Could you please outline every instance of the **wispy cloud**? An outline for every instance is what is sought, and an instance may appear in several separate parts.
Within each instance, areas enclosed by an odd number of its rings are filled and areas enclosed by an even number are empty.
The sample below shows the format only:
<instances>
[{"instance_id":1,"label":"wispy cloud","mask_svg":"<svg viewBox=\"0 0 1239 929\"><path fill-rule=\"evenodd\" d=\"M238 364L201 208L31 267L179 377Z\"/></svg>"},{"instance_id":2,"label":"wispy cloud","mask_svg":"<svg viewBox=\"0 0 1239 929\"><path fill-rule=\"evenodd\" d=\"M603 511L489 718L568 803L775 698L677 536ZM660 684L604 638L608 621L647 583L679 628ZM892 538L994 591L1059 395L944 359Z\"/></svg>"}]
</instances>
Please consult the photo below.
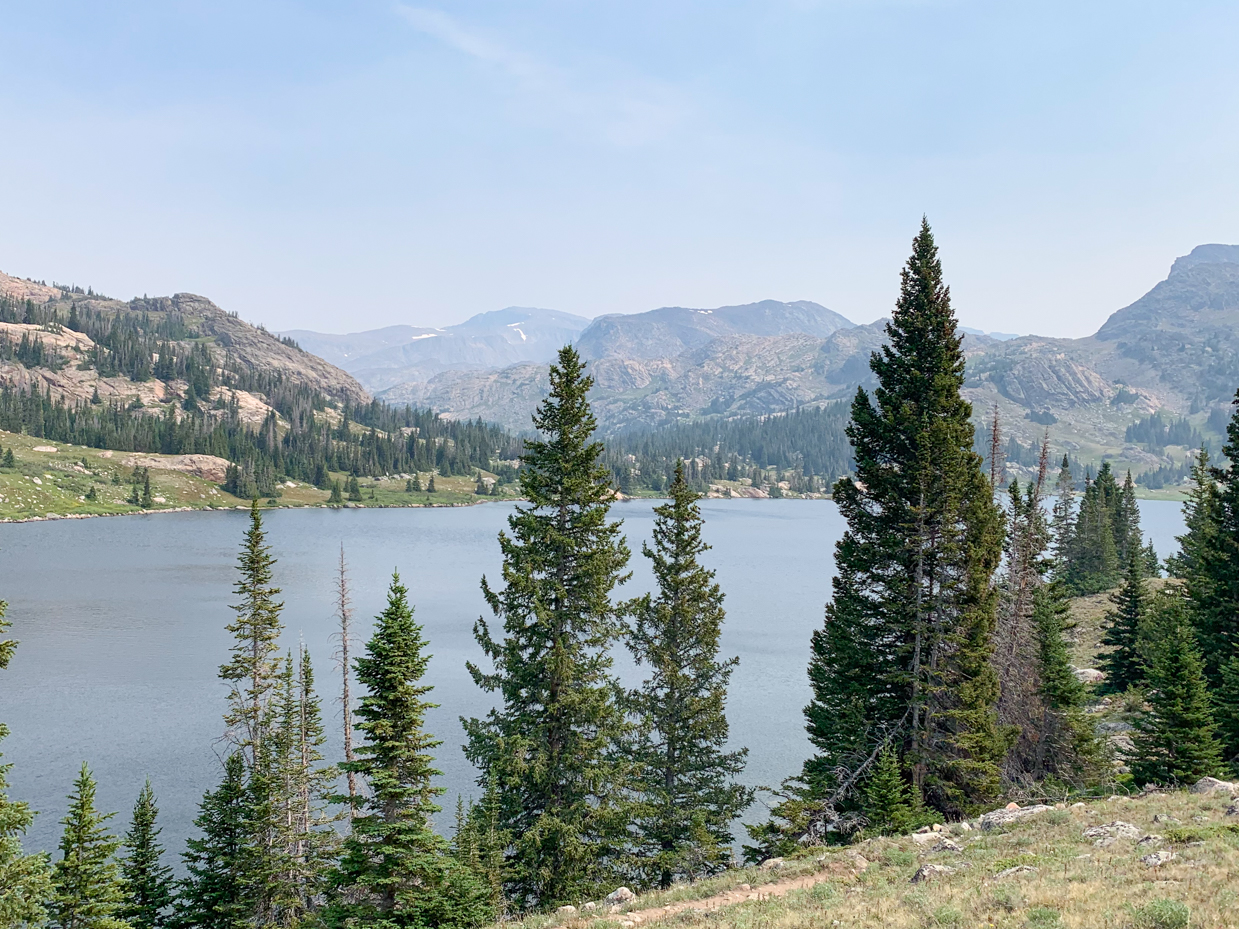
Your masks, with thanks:
<instances>
[{"instance_id":1,"label":"wispy cloud","mask_svg":"<svg viewBox=\"0 0 1239 929\"><path fill-rule=\"evenodd\" d=\"M497 71L532 108L539 118L552 120L622 146L637 146L657 141L681 124L688 110L681 94L665 83L643 78L621 77L579 68L571 69L551 64L463 26L458 20L439 10L397 3L395 12L416 30Z\"/></svg>"}]
</instances>

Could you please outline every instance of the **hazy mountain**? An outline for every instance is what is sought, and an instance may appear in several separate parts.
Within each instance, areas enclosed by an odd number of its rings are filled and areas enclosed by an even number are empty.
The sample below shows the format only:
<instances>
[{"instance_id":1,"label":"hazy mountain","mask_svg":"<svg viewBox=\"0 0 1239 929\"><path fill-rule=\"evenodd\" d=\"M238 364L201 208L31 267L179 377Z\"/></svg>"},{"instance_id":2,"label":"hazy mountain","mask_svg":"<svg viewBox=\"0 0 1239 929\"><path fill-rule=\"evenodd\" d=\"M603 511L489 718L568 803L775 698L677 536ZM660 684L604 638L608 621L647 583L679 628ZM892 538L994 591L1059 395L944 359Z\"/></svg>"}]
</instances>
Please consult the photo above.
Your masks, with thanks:
<instances>
[{"instance_id":1,"label":"hazy mountain","mask_svg":"<svg viewBox=\"0 0 1239 929\"><path fill-rule=\"evenodd\" d=\"M665 307L638 314L605 316L595 319L576 342L578 350L585 359L618 358L644 360L675 357L685 351L699 348L720 337L737 335L776 336L798 333L824 338L837 331L855 325L841 315L810 301L785 302L766 300L757 303L708 309Z\"/></svg>"},{"instance_id":2,"label":"hazy mountain","mask_svg":"<svg viewBox=\"0 0 1239 929\"><path fill-rule=\"evenodd\" d=\"M401 383L426 381L443 371L497 369L523 362L548 363L560 347L575 340L591 321L572 314L537 308L511 307L474 316L460 324L439 329L396 326L339 336L297 329L282 333L296 340L304 348L342 367L373 391Z\"/></svg>"}]
</instances>

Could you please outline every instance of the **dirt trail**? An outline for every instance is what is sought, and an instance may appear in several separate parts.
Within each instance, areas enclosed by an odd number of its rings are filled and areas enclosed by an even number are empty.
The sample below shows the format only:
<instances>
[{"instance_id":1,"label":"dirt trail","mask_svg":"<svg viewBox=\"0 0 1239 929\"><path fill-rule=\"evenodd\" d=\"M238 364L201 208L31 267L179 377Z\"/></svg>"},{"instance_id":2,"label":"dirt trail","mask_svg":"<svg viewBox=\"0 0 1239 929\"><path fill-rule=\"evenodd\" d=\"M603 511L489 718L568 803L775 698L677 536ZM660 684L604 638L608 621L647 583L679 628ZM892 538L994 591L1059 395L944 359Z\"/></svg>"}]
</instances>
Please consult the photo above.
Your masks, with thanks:
<instances>
[{"instance_id":1,"label":"dirt trail","mask_svg":"<svg viewBox=\"0 0 1239 929\"><path fill-rule=\"evenodd\" d=\"M672 916L685 911L710 911L749 901L762 900L784 896L793 891L808 888L823 882L853 879L869 863L859 856L828 860L822 870L760 885L747 890L737 889L723 892L709 897L693 900L679 901L662 906L628 911L616 915L622 926L626 923L636 925Z\"/></svg>"}]
</instances>

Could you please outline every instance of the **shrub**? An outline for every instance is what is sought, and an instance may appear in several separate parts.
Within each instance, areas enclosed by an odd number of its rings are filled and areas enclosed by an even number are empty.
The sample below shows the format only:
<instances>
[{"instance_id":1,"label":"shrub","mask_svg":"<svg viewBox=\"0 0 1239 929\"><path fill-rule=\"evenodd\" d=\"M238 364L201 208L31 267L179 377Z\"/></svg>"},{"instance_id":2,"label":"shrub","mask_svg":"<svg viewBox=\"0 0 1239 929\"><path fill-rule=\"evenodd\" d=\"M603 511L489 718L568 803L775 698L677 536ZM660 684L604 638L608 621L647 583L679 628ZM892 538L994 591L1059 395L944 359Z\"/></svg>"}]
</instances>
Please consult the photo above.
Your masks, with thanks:
<instances>
[{"instance_id":1,"label":"shrub","mask_svg":"<svg viewBox=\"0 0 1239 929\"><path fill-rule=\"evenodd\" d=\"M1178 901L1167 899L1159 899L1143 906L1133 908L1133 929L1187 929L1190 918L1190 911L1186 905Z\"/></svg>"}]
</instances>

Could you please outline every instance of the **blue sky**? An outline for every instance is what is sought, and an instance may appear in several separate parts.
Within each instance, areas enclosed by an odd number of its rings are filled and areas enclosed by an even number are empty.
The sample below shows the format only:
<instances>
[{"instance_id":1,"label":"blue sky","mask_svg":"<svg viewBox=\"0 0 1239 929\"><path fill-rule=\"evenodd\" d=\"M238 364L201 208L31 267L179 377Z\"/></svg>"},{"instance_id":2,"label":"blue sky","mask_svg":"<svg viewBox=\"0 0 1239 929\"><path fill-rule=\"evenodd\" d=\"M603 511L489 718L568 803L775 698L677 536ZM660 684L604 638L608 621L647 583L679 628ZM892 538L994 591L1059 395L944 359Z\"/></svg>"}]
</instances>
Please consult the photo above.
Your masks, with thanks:
<instances>
[{"instance_id":1,"label":"blue sky","mask_svg":"<svg viewBox=\"0 0 1239 929\"><path fill-rule=\"evenodd\" d=\"M0 63L0 270L89 286L118 297L192 290L269 327L348 331L401 322L436 326L511 304L549 307L589 316L669 305L712 306L767 298L816 300L860 322L887 315L921 213L933 223L962 322L987 329L1081 336L1164 277L1173 258L1204 242L1239 242L1239 3L771 0L767 2L372 2L57 2L4 3Z\"/></svg>"}]
</instances>

